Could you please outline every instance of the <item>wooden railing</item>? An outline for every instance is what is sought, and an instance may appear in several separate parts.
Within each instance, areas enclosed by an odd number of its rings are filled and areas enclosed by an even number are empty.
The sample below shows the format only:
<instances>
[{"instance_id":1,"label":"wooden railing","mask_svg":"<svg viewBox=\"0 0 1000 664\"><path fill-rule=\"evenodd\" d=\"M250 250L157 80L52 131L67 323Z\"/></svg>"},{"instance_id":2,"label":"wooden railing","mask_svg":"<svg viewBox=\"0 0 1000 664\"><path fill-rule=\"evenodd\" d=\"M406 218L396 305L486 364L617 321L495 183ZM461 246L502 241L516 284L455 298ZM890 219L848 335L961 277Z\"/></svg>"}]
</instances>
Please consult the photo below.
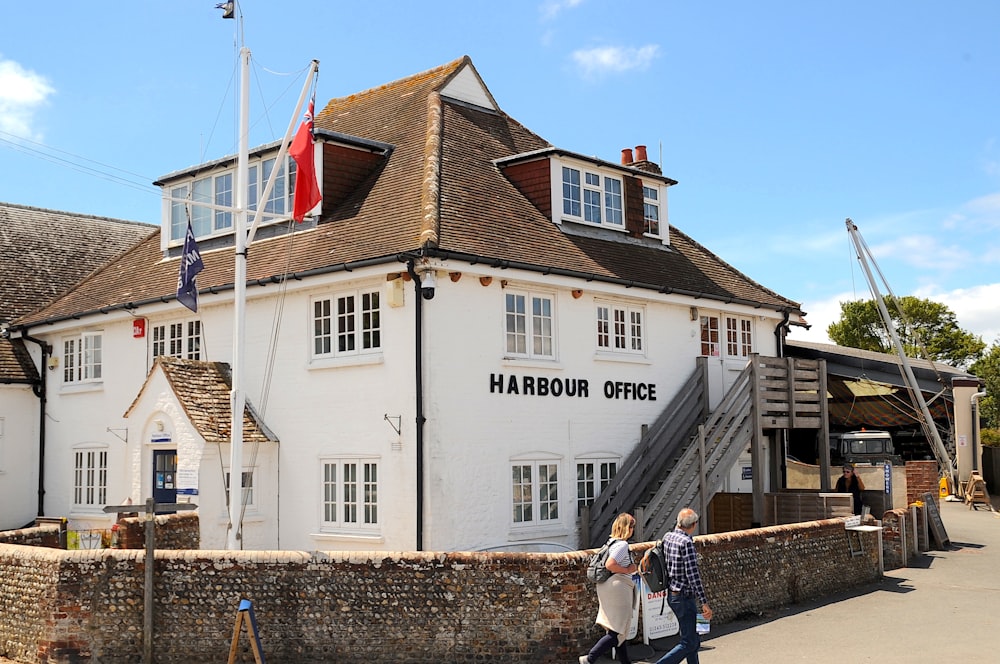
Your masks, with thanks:
<instances>
[{"instance_id":1,"label":"wooden railing","mask_svg":"<svg viewBox=\"0 0 1000 664\"><path fill-rule=\"evenodd\" d=\"M768 357L754 355L714 411L708 414L707 359L699 358L694 372L621 465L615 478L591 506L582 539L597 547L603 543L617 514L626 511L634 513L640 518L636 531L645 539L656 539L673 527L677 512L689 504L704 513L711 498L720 488L742 452L768 429L797 428L820 429L825 440L827 428L825 365L823 361Z\"/></svg>"}]
</instances>

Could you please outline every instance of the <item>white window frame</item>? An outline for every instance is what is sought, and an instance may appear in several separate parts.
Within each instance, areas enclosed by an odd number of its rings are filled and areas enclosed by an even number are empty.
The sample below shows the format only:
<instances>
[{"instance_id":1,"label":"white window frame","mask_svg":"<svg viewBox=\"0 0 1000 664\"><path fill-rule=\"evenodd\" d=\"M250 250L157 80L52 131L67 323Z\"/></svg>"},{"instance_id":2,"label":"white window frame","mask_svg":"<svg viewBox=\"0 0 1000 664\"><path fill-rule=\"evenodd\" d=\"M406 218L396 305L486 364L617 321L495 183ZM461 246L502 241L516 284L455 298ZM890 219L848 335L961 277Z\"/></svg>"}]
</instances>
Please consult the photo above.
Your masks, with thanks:
<instances>
[{"instance_id":1,"label":"white window frame","mask_svg":"<svg viewBox=\"0 0 1000 664\"><path fill-rule=\"evenodd\" d=\"M103 379L103 331L89 331L73 337L67 337L63 339L63 380L64 384L102 383Z\"/></svg>"},{"instance_id":2,"label":"white window frame","mask_svg":"<svg viewBox=\"0 0 1000 664\"><path fill-rule=\"evenodd\" d=\"M596 342L598 351L603 352L622 353L634 355L645 355L645 306L606 302L597 302L596 311L596 321L597 333Z\"/></svg>"},{"instance_id":3,"label":"white window frame","mask_svg":"<svg viewBox=\"0 0 1000 664\"><path fill-rule=\"evenodd\" d=\"M652 187L643 183L644 233L645 235L658 238L662 237L662 217L661 213L662 207L660 201L661 197L661 187Z\"/></svg>"},{"instance_id":4,"label":"white window frame","mask_svg":"<svg viewBox=\"0 0 1000 664\"><path fill-rule=\"evenodd\" d=\"M504 325L504 344L505 358L525 358L554 360L556 356L556 325L555 294L547 292L536 292L514 288L503 289Z\"/></svg>"},{"instance_id":5,"label":"white window frame","mask_svg":"<svg viewBox=\"0 0 1000 664\"><path fill-rule=\"evenodd\" d=\"M200 319L189 319L167 323L163 323L151 326L150 335L151 353L154 358L162 355L166 356L197 360L202 359L202 328Z\"/></svg>"},{"instance_id":6,"label":"white window frame","mask_svg":"<svg viewBox=\"0 0 1000 664\"><path fill-rule=\"evenodd\" d=\"M556 222L569 221L624 231L626 227L624 194L625 190L624 178L621 174L589 164L566 160L552 159L553 184L553 209Z\"/></svg>"},{"instance_id":7,"label":"white window frame","mask_svg":"<svg viewBox=\"0 0 1000 664\"><path fill-rule=\"evenodd\" d=\"M107 503L108 479L108 460L109 446L101 444L81 444L73 447L72 452L73 456L72 465L73 478L72 485L72 508L74 512L100 512Z\"/></svg>"},{"instance_id":8,"label":"white window frame","mask_svg":"<svg viewBox=\"0 0 1000 664\"><path fill-rule=\"evenodd\" d=\"M621 464L621 457L610 453L599 453L578 457L575 462L576 476L576 495L577 515L579 516L583 508L591 505L614 478ZM589 467L590 475L586 474Z\"/></svg>"},{"instance_id":9,"label":"white window frame","mask_svg":"<svg viewBox=\"0 0 1000 664\"><path fill-rule=\"evenodd\" d=\"M241 475L242 488L241 504L245 509L247 513L256 514L258 510L258 505L256 499L256 495L259 489L258 483L259 475L255 466L251 467L244 466ZM226 468L225 473L225 492L228 493L230 489L231 475L230 468Z\"/></svg>"},{"instance_id":10,"label":"white window frame","mask_svg":"<svg viewBox=\"0 0 1000 664\"><path fill-rule=\"evenodd\" d=\"M233 206L236 193L234 188L236 165L195 174L186 178L175 180L164 186L165 213L168 217L166 226L169 233L167 245L176 246L183 244L187 226L189 205L193 232L198 239L231 234L233 230L233 216L231 211L216 208ZM297 171L295 161L286 154L284 165L276 178L262 217L262 223L267 223L290 217L292 209L295 179ZM249 211L255 211L268 178L278 157L275 151L249 159L247 197Z\"/></svg>"},{"instance_id":11,"label":"white window frame","mask_svg":"<svg viewBox=\"0 0 1000 664\"><path fill-rule=\"evenodd\" d=\"M560 499L561 460L558 456L542 453L536 453L512 458L508 467L508 477L510 489L509 515L510 525L513 530L537 528L562 524L562 506Z\"/></svg>"},{"instance_id":12,"label":"white window frame","mask_svg":"<svg viewBox=\"0 0 1000 664\"><path fill-rule=\"evenodd\" d=\"M701 314L699 323L700 331L700 355L708 357L721 357L722 348L720 334L720 317L716 314Z\"/></svg>"},{"instance_id":13,"label":"white window frame","mask_svg":"<svg viewBox=\"0 0 1000 664\"><path fill-rule=\"evenodd\" d=\"M753 320L749 317L725 314L726 328L726 357L746 359L753 353L754 336L753 331Z\"/></svg>"},{"instance_id":14,"label":"white window frame","mask_svg":"<svg viewBox=\"0 0 1000 664\"><path fill-rule=\"evenodd\" d=\"M320 359L377 354L382 352L384 332L382 322L383 297L379 287L370 287L312 297L310 304L310 350L312 359Z\"/></svg>"},{"instance_id":15,"label":"white window frame","mask_svg":"<svg viewBox=\"0 0 1000 664\"><path fill-rule=\"evenodd\" d=\"M321 456L319 465L320 531L328 533L353 534L380 534L382 519L380 514L379 491L381 457L359 455L337 456ZM345 483L345 478L350 478L349 482Z\"/></svg>"}]
</instances>

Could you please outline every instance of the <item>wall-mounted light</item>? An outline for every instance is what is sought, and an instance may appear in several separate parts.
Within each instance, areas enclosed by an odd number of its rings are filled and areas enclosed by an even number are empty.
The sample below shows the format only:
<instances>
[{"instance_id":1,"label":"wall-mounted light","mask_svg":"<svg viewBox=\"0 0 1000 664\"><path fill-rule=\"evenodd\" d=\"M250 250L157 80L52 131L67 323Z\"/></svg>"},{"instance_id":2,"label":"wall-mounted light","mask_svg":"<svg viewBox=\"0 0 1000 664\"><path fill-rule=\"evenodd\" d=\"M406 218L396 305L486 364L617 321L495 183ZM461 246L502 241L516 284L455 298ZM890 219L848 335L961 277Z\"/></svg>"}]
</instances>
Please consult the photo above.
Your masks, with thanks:
<instances>
[{"instance_id":1,"label":"wall-mounted light","mask_svg":"<svg viewBox=\"0 0 1000 664\"><path fill-rule=\"evenodd\" d=\"M57 369L59 365L59 358L54 356L49 358L48 359L47 365L50 370Z\"/></svg>"}]
</instances>

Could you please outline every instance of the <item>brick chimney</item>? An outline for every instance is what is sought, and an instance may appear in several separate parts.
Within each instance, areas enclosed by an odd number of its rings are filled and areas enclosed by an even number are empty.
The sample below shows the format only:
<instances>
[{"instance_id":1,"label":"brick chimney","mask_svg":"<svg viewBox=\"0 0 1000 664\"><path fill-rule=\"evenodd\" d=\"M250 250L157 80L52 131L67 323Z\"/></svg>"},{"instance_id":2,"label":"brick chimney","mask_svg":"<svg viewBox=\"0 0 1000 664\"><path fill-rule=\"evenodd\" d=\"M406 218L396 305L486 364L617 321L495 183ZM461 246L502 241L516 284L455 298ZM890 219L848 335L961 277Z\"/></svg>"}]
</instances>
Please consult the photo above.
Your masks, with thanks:
<instances>
[{"instance_id":1,"label":"brick chimney","mask_svg":"<svg viewBox=\"0 0 1000 664\"><path fill-rule=\"evenodd\" d=\"M635 147L635 161L630 165L634 168L659 175L662 175L662 169L656 164L648 160L646 145L639 145Z\"/></svg>"}]
</instances>

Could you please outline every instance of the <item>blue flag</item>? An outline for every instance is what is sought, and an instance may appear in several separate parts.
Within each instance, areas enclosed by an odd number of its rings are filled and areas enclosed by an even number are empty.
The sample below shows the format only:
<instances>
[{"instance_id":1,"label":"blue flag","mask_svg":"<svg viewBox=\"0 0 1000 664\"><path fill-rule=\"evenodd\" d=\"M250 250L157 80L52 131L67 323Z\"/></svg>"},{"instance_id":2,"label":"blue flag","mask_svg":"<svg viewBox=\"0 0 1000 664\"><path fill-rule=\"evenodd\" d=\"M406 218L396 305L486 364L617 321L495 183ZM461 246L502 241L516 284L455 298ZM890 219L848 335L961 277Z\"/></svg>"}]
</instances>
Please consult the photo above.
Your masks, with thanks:
<instances>
[{"instance_id":1,"label":"blue flag","mask_svg":"<svg viewBox=\"0 0 1000 664\"><path fill-rule=\"evenodd\" d=\"M187 229L181 257L177 291L177 300L192 311L197 313L198 301L198 290L196 284L196 275L205 268L197 246L190 220L188 220Z\"/></svg>"}]
</instances>

